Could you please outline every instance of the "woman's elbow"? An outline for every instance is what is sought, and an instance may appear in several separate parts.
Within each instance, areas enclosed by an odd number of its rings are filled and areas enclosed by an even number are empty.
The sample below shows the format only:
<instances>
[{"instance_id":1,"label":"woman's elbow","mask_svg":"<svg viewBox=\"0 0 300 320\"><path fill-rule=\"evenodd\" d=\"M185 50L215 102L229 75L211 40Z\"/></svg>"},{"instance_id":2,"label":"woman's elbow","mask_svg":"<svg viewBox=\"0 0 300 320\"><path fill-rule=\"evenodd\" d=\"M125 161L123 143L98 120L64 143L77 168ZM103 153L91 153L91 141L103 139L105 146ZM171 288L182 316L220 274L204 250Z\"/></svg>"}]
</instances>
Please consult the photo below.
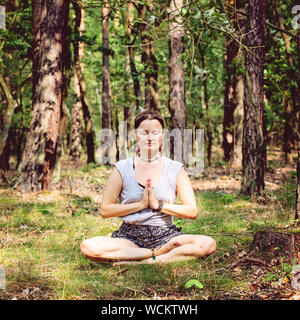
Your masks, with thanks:
<instances>
[{"instance_id":1,"label":"woman's elbow","mask_svg":"<svg viewBox=\"0 0 300 320\"><path fill-rule=\"evenodd\" d=\"M198 210L197 207L193 207L191 210L190 217L191 220L195 220L197 217Z\"/></svg>"},{"instance_id":2,"label":"woman's elbow","mask_svg":"<svg viewBox=\"0 0 300 320\"><path fill-rule=\"evenodd\" d=\"M105 206L102 205L100 211L100 216L105 219L108 218L109 218L108 212L107 211L105 207Z\"/></svg>"}]
</instances>

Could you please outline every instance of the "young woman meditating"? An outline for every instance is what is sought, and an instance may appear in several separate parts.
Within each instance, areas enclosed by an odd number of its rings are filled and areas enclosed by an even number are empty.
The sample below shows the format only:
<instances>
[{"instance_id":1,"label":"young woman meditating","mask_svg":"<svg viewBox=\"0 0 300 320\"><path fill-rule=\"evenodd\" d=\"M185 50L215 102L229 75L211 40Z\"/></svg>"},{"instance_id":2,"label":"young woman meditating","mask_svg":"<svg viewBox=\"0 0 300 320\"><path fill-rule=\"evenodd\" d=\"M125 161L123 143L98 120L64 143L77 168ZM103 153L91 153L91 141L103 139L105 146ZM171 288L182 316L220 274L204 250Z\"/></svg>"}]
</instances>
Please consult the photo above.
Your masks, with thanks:
<instances>
[{"instance_id":1,"label":"young woman meditating","mask_svg":"<svg viewBox=\"0 0 300 320\"><path fill-rule=\"evenodd\" d=\"M101 209L102 218L120 217L123 221L121 227L112 233L112 237L98 236L84 240L81 244L81 251L88 259L103 263L112 261L115 265L141 263L167 263L176 261L202 257L212 254L216 249L216 243L213 238L203 235L185 234L173 224L173 217L195 219L197 215L197 207L191 183L182 163L173 160L161 154L162 139L164 123L159 113L152 111L145 111L137 115L135 120L136 138L139 148L136 155L116 162L113 170L108 179L103 195ZM178 193L181 204L173 204ZM116 202L120 196L120 203Z\"/></svg>"}]
</instances>

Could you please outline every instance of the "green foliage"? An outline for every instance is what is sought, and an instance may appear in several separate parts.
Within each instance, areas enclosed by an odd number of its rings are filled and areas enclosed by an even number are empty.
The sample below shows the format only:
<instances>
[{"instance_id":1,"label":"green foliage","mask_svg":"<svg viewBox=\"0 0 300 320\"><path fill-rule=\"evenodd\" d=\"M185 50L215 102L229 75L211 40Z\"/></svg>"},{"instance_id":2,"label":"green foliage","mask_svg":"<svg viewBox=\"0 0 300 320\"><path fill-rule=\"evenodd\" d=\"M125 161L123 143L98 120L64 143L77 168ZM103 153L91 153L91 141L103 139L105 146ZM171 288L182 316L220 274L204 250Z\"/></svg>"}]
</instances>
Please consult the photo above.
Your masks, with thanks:
<instances>
[{"instance_id":1,"label":"green foliage","mask_svg":"<svg viewBox=\"0 0 300 320\"><path fill-rule=\"evenodd\" d=\"M203 284L199 281L195 279L191 279L193 280L189 280L187 283L186 281L185 288L188 289L194 286L195 287L199 289L203 289Z\"/></svg>"}]
</instances>

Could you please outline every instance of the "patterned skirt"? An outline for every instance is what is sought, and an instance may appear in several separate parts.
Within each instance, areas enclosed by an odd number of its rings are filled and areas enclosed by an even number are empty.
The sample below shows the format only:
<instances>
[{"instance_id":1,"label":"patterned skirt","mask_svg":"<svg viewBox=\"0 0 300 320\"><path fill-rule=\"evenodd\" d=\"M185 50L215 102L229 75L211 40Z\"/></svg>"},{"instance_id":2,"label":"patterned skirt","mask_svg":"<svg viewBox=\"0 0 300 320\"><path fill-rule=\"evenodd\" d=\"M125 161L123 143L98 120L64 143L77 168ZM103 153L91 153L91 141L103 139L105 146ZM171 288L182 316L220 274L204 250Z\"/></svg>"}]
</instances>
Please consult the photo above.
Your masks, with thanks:
<instances>
[{"instance_id":1,"label":"patterned skirt","mask_svg":"<svg viewBox=\"0 0 300 320\"><path fill-rule=\"evenodd\" d=\"M174 225L170 227L161 226L141 225L130 224L123 222L120 228L112 233L112 238L124 238L130 240L138 246L142 248L154 249L163 245L168 242L172 238L183 234L181 231L182 228L179 228Z\"/></svg>"}]
</instances>

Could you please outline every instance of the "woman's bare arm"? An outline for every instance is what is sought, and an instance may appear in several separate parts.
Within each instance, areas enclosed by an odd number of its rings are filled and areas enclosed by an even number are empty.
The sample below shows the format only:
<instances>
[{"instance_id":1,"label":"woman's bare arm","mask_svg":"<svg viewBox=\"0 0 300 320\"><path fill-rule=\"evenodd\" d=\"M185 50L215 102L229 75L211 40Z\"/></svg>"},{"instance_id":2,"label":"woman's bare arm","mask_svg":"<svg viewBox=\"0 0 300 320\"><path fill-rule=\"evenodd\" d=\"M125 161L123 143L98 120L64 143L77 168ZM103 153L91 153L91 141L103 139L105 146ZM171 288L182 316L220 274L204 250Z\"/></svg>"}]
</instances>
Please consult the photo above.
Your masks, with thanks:
<instances>
[{"instance_id":1,"label":"woman's bare arm","mask_svg":"<svg viewBox=\"0 0 300 320\"><path fill-rule=\"evenodd\" d=\"M182 168L177 178L176 187L177 193L179 197L181 204L175 204L165 203L161 212L170 215L181 218L195 219L197 216L197 207L193 189L189 178L184 168Z\"/></svg>"},{"instance_id":2,"label":"woman's bare arm","mask_svg":"<svg viewBox=\"0 0 300 320\"><path fill-rule=\"evenodd\" d=\"M122 189L122 179L118 170L115 166L108 179L104 190L103 195L101 206L101 213L100 213L103 218L107 218L125 216L131 213L137 212L146 208L142 201L126 204L118 204L117 201L120 193Z\"/></svg>"}]
</instances>

